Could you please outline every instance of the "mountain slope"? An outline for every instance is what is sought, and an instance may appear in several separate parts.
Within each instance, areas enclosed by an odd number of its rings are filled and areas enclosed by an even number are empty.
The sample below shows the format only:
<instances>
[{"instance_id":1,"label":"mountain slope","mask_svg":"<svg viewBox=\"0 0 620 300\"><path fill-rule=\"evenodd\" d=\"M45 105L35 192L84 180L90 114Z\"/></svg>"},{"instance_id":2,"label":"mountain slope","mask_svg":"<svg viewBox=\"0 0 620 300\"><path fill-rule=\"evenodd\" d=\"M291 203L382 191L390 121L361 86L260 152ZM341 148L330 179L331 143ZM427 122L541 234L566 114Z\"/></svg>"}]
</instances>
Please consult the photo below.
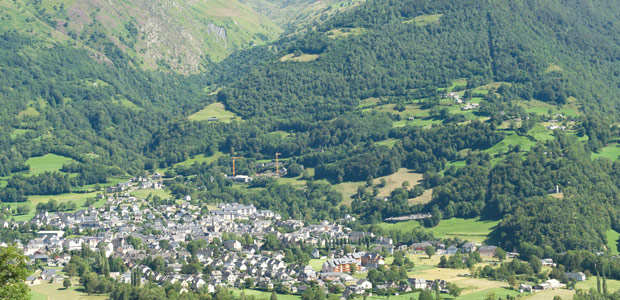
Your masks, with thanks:
<instances>
[{"instance_id":1,"label":"mountain slope","mask_svg":"<svg viewBox=\"0 0 620 300\"><path fill-rule=\"evenodd\" d=\"M34 1L21 0L15 1L2 0L0 4L0 15L6 24L1 30L17 30L22 33L38 35L54 41L71 40L76 46L85 46L101 53L105 44L111 42L133 57L136 64L151 69L175 70L184 73L198 73L207 63L220 61L233 52L237 50L264 43L278 36L281 30L272 22L236 0L180 1L163 0L151 1L142 0L122 1L118 0Z\"/></svg>"},{"instance_id":2,"label":"mountain slope","mask_svg":"<svg viewBox=\"0 0 620 300\"><path fill-rule=\"evenodd\" d=\"M288 0L284 1L276 0L240 0L244 3L251 7L258 12L268 17L278 24L288 32L293 33L303 29L308 25L317 25L327 20L336 13L348 10L357 6L366 0L348 0L344 1L336 0Z\"/></svg>"}]
</instances>

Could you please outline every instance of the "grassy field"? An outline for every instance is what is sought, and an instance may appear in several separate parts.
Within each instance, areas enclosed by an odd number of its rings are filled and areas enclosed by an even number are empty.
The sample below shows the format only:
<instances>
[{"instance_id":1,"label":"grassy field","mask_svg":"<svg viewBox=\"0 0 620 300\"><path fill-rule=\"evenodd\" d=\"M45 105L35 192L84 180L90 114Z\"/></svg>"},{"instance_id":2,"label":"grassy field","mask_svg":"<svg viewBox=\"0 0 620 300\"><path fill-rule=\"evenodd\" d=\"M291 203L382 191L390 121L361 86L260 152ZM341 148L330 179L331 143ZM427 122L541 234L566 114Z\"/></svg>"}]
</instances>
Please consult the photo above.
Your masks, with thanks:
<instances>
[{"instance_id":1,"label":"grassy field","mask_svg":"<svg viewBox=\"0 0 620 300\"><path fill-rule=\"evenodd\" d=\"M578 108L574 103L570 103L562 106L558 106L535 100L530 100L526 101L518 101L518 103L524 107L528 113L535 113L539 115L547 115L551 109L552 114L560 113L566 116L577 116L581 114Z\"/></svg>"},{"instance_id":2,"label":"grassy field","mask_svg":"<svg viewBox=\"0 0 620 300\"><path fill-rule=\"evenodd\" d=\"M504 139L495 145L484 151L493 156L499 153L503 153L507 151L511 148L517 145L520 145L522 151L527 151L537 143L531 140L527 137L518 135L516 132L509 130L505 132Z\"/></svg>"},{"instance_id":3,"label":"grassy field","mask_svg":"<svg viewBox=\"0 0 620 300\"><path fill-rule=\"evenodd\" d=\"M616 255L620 254L618 250L618 241L620 238L620 233L610 229L606 233L607 242L607 246L612 254Z\"/></svg>"},{"instance_id":4,"label":"grassy field","mask_svg":"<svg viewBox=\"0 0 620 300\"><path fill-rule=\"evenodd\" d=\"M319 55L313 54L303 54L296 56L292 53L284 56L280 58L281 63L282 62L290 61L301 62L310 62L314 61L319 58Z\"/></svg>"},{"instance_id":5,"label":"grassy field","mask_svg":"<svg viewBox=\"0 0 620 300\"><path fill-rule=\"evenodd\" d=\"M204 162L208 163L209 164L215 161L220 157L223 156L223 152L217 151L212 155L206 158L204 154L200 154L195 156L194 157L182 162L175 164L178 165L190 166L192 165L196 162L200 164Z\"/></svg>"},{"instance_id":6,"label":"grassy field","mask_svg":"<svg viewBox=\"0 0 620 300\"><path fill-rule=\"evenodd\" d=\"M447 238L458 237L470 240L474 242L483 242L491 231L500 221L483 221L476 219L471 219L451 218L453 219L442 220L438 226L428 229L437 237Z\"/></svg>"},{"instance_id":7,"label":"grassy field","mask_svg":"<svg viewBox=\"0 0 620 300\"><path fill-rule=\"evenodd\" d=\"M85 293L80 291L83 288L80 286L73 286L66 290L62 286L62 284L55 284L43 283L39 285L31 286L32 294L34 297L30 299L64 300L102 300L110 298L105 295L89 295Z\"/></svg>"},{"instance_id":8,"label":"grassy field","mask_svg":"<svg viewBox=\"0 0 620 300\"><path fill-rule=\"evenodd\" d=\"M588 289L595 288L596 290L597 285L596 280L596 276L591 276L591 277L587 279L588 280L582 282L578 282L575 287L577 289L590 290ZM620 282L619 280L607 279L608 290L611 291L616 291L620 289Z\"/></svg>"},{"instance_id":9,"label":"grassy field","mask_svg":"<svg viewBox=\"0 0 620 300\"><path fill-rule=\"evenodd\" d=\"M400 168L396 173L386 176L375 178L373 184L376 185L380 183L381 179L383 179L386 181L386 185L380 189L378 196L385 197L389 196L394 189L402 187L403 182L408 181L411 187L418 184L422 179L422 174L412 172L408 169L404 168Z\"/></svg>"},{"instance_id":10,"label":"grassy field","mask_svg":"<svg viewBox=\"0 0 620 300\"><path fill-rule=\"evenodd\" d=\"M365 29L363 28L336 28L330 30L326 33L329 38L334 38L332 39L341 38L345 38L349 36L359 35L363 33L364 33Z\"/></svg>"},{"instance_id":11,"label":"grassy field","mask_svg":"<svg viewBox=\"0 0 620 300\"><path fill-rule=\"evenodd\" d=\"M204 121L210 118L214 117L218 119L218 122L223 122L228 123L234 120L240 120L242 119L235 114L225 109L224 104L220 102L216 102L206 106L206 107L199 111L189 116L188 119L194 121Z\"/></svg>"},{"instance_id":12,"label":"grassy field","mask_svg":"<svg viewBox=\"0 0 620 300\"><path fill-rule=\"evenodd\" d=\"M29 174L36 175L44 172L48 172L59 171L65 163L72 161L72 159L67 157L61 156L54 154L48 154L39 157L35 157L29 158L25 163L30 166Z\"/></svg>"},{"instance_id":13,"label":"grassy field","mask_svg":"<svg viewBox=\"0 0 620 300\"><path fill-rule=\"evenodd\" d=\"M424 15L418 16L410 20L404 22L407 23L412 23L416 25L421 26L428 25L434 23L438 23L443 14L434 14L430 15Z\"/></svg>"},{"instance_id":14,"label":"grassy field","mask_svg":"<svg viewBox=\"0 0 620 300\"><path fill-rule=\"evenodd\" d=\"M595 159L596 158L605 158L609 159L613 161L618 160L620 157L620 144L614 143L615 144L610 144L610 146L605 147L600 150L599 153L592 153L592 154L591 158Z\"/></svg>"},{"instance_id":15,"label":"grassy field","mask_svg":"<svg viewBox=\"0 0 620 300\"><path fill-rule=\"evenodd\" d=\"M247 296L252 296L256 297L256 299L260 300L265 299L267 300L271 298L271 292L261 291L257 290L253 290L247 289L241 290L234 288L236 289L230 289L235 296L239 296L242 292L243 293ZM298 300L302 298L298 295L278 294L277 297L278 300Z\"/></svg>"},{"instance_id":16,"label":"grassy field","mask_svg":"<svg viewBox=\"0 0 620 300\"><path fill-rule=\"evenodd\" d=\"M343 198L342 205L350 206L353 200L353 196L357 194L357 190L359 186L361 186L365 185L365 182L361 181L359 182L345 182L334 185L333 186L334 189L342 194Z\"/></svg>"},{"instance_id":17,"label":"grassy field","mask_svg":"<svg viewBox=\"0 0 620 300\"><path fill-rule=\"evenodd\" d=\"M451 238L458 237L478 243L483 242L491 231L493 227L497 225L500 221L482 221L478 219L473 219L451 218L453 219L442 220L437 227L424 229L430 232L437 238ZM380 223L379 226L384 229L389 230L393 230L410 231L415 228L423 228L417 220L410 220L412 221L393 223Z\"/></svg>"},{"instance_id":18,"label":"grassy field","mask_svg":"<svg viewBox=\"0 0 620 300\"><path fill-rule=\"evenodd\" d=\"M419 197L409 199L408 202L410 205L421 204L425 204L431 201L432 199L432 197L433 189L428 189L424 191L422 195L418 196Z\"/></svg>"},{"instance_id":19,"label":"grassy field","mask_svg":"<svg viewBox=\"0 0 620 300\"><path fill-rule=\"evenodd\" d=\"M167 199L174 198L168 192L163 189L140 189L142 190L138 190L131 192L131 195L136 196L134 197L145 199L147 198L150 193L154 196L158 196L162 199Z\"/></svg>"}]
</instances>

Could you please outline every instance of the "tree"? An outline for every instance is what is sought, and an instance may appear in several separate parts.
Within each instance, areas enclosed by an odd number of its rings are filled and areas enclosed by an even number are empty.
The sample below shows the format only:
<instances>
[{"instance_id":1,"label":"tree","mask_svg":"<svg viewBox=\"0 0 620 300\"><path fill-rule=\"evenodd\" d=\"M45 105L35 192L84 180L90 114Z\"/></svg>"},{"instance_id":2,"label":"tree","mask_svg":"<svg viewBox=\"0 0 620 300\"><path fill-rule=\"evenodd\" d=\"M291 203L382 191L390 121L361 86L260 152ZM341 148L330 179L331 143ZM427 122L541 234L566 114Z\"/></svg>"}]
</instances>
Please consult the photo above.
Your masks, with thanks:
<instances>
[{"instance_id":1,"label":"tree","mask_svg":"<svg viewBox=\"0 0 620 300\"><path fill-rule=\"evenodd\" d=\"M510 286L514 288L515 288L517 284L517 280L515 275L510 275L512 276L508 276L507 281Z\"/></svg>"},{"instance_id":2,"label":"tree","mask_svg":"<svg viewBox=\"0 0 620 300\"><path fill-rule=\"evenodd\" d=\"M72 284L70 279L69 278L65 278L63 281L63 287L66 289L68 289Z\"/></svg>"},{"instance_id":3,"label":"tree","mask_svg":"<svg viewBox=\"0 0 620 300\"><path fill-rule=\"evenodd\" d=\"M537 274L541 271L542 267L542 263L540 259L536 256L535 255L531 255L529 261L529 263L531 267L535 274Z\"/></svg>"},{"instance_id":4,"label":"tree","mask_svg":"<svg viewBox=\"0 0 620 300\"><path fill-rule=\"evenodd\" d=\"M434 300L432 293L429 290L425 289L419 294L418 300Z\"/></svg>"},{"instance_id":5,"label":"tree","mask_svg":"<svg viewBox=\"0 0 620 300\"><path fill-rule=\"evenodd\" d=\"M448 287L449 293L450 295L456 298L461 295L462 290L463 289L456 284L452 283L448 283Z\"/></svg>"},{"instance_id":6,"label":"tree","mask_svg":"<svg viewBox=\"0 0 620 300\"><path fill-rule=\"evenodd\" d=\"M28 274L26 267L26 257L22 254L13 246L10 246L5 248L0 248L0 299L19 300L25 300L30 299L28 286L24 282Z\"/></svg>"},{"instance_id":7,"label":"tree","mask_svg":"<svg viewBox=\"0 0 620 300\"><path fill-rule=\"evenodd\" d=\"M431 246L427 246L425 249L425 254L428 255L429 259L433 256L436 252L435 248Z\"/></svg>"},{"instance_id":8,"label":"tree","mask_svg":"<svg viewBox=\"0 0 620 300\"><path fill-rule=\"evenodd\" d=\"M278 298L277 299L277 295L275 291L276 290L274 290L271 295L270 300L277 300Z\"/></svg>"},{"instance_id":9,"label":"tree","mask_svg":"<svg viewBox=\"0 0 620 300\"><path fill-rule=\"evenodd\" d=\"M506 252L502 249L498 247L495 252L494 257L502 261L506 258Z\"/></svg>"}]
</instances>

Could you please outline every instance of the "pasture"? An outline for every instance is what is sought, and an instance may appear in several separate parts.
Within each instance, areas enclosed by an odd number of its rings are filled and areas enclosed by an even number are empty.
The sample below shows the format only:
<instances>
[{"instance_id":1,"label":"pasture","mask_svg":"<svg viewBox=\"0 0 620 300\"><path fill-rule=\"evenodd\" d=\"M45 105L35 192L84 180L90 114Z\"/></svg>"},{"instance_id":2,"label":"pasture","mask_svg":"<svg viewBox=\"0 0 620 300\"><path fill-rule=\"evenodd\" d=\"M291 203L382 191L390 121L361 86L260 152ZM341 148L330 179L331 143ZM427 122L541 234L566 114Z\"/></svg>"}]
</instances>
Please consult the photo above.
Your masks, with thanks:
<instances>
[{"instance_id":1,"label":"pasture","mask_svg":"<svg viewBox=\"0 0 620 300\"><path fill-rule=\"evenodd\" d=\"M66 162L74 161L70 158L50 153L43 156L37 157L32 157L27 160L26 164L30 166L29 175L37 175L46 172L50 172L59 171Z\"/></svg>"},{"instance_id":2,"label":"pasture","mask_svg":"<svg viewBox=\"0 0 620 300\"><path fill-rule=\"evenodd\" d=\"M411 170L404 168L400 168L397 172L386 176L375 178L373 182L374 185L378 185L382 179L386 182L385 186L380 188L378 196L383 197L388 197L391 193L391 192L397 188L400 188L405 181L409 182L409 188L420 183L422 180L422 174L412 172Z\"/></svg>"},{"instance_id":3,"label":"pasture","mask_svg":"<svg viewBox=\"0 0 620 300\"><path fill-rule=\"evenodd\" d=\"M228 111L225 107L223 103L219 102L215 102L208 105L201 110L189 116L188 115L188 119L194 121L204 121L210 118L217 118L217 122L221 122L228 123L232 122L234 120L240 120L242 119L232 112Z\"/></svg>"},{"instance_id":4,"label":"pasture","mask_svg":"<svg viewBox=\"0 0 620 300\"><path fill-rule=\"evenodd\" d=\"M500 221L492 221L473 219L452 218L450 219L442 220L438 226L433 228L424 228L424 230L432 233L437 238L454 238L458 237L465 240L469 240L473 242L480 243L487 239L488 235L499 222ZM384 222L377 225L386 230L399 230L407 232L417 228L423 228L419 221L415 220L410 220L410 221L394 223L386 223Z\"/></svg>"},{"instance_id":5,"label":"pasture","mask_svg":"<svg viewBox=\"0 0 620 300\"><path fill-rule=\"evenodd\" d=\"M619 255L620 253L618 250L618 241L620 238L620 233L617 232L612 229L611 229L606 232L607 246L609 249L612 255Z\"/></svg>"},{"instance_id":6,"label":"pasture","mask_svg":"<svg viewBox=\"0 0 620 300\"><path fill-rule=\"evenodd\" d=\"M616 143L613 143L606 147L604 147L597 153L592 153L591 157L592 159L601 158L605 158L609 159L613 161L618 160L620 157L620 144Z\"/></svg>"}]
</instances>

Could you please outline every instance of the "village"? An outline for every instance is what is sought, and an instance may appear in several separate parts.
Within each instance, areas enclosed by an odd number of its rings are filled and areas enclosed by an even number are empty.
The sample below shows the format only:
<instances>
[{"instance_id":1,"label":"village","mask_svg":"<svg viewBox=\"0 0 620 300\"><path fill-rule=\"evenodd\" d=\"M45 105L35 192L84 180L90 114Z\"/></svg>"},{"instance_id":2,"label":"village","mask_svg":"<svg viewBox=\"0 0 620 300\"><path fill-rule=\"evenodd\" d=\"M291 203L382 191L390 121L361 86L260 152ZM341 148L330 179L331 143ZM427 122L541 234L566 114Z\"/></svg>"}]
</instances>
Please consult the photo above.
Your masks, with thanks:
<instances>
[{"instance_id":1,"label":"village","mask_svg":"<svg viewBox=\"0 0 620 300\"><path fill-rule=\"evenodd\" d=\"M324 221L318 224L306 224L297 220L285 220L277 213L238 203L221 203L209 211L191 203L191 197L187 196L183 200L155 204L130 195L132 190L162 188L161 177L155 175L152 179L136 178L107 189L110 194L99 194L107 202L100 208L91 207L75 212L38 212L30 222L0 222L3 228L20 228L27 223L34 228L45 228L54 230L38 230L35 238L23 245L18 241L14 242L40 271L27 278L26 283L32 286L47 282L60 284L67 278L58 272L71 262L71 253L87 248L95 252L99 251L107 257L121 258L126 272L109 272L110 277L122 283L133 283L132 271L138 270L140 283L154 282L161 285L179 283L182 287L181 293L206 288L211 294L218 286L272 290L293 294L301 294L312 284L333 291L342 292L342 300L359 295L385 294L389 289L396 294L426 289L449 293L450 286L444 279L407 277L373 284L370 280L353 275L360 272L389 268L385 258L396 253L427 254L430 248L435 256L467 255L476 252L480 257L489 259L495 256L498 247L467 242L447 245L438 240L417 242L407 245L395 245L391 239L368 232L353 231L344 224L353 217L333 222ZM290 257L283 249L300 245L313 248L309 259L323 261L319 270ZM559 281L552 279L537 285L522 284L518 291L530 293L537 291L565 287ZM162 270L154 270L144 262L161 257L167 266ZM580 282L586 279L584 274L566 273L570 278ZM190 249L188 241L199 241L204 247ZM542 266L554 267L552 259L542 259ZM201 268L193 269L187 267L191 261L196 261ZM273 250L274 241L283 246ZM519 253L509 253L507 257L517 257ZM366 251L357 251L361 244Z\"/></svg>"}]
</instances>

